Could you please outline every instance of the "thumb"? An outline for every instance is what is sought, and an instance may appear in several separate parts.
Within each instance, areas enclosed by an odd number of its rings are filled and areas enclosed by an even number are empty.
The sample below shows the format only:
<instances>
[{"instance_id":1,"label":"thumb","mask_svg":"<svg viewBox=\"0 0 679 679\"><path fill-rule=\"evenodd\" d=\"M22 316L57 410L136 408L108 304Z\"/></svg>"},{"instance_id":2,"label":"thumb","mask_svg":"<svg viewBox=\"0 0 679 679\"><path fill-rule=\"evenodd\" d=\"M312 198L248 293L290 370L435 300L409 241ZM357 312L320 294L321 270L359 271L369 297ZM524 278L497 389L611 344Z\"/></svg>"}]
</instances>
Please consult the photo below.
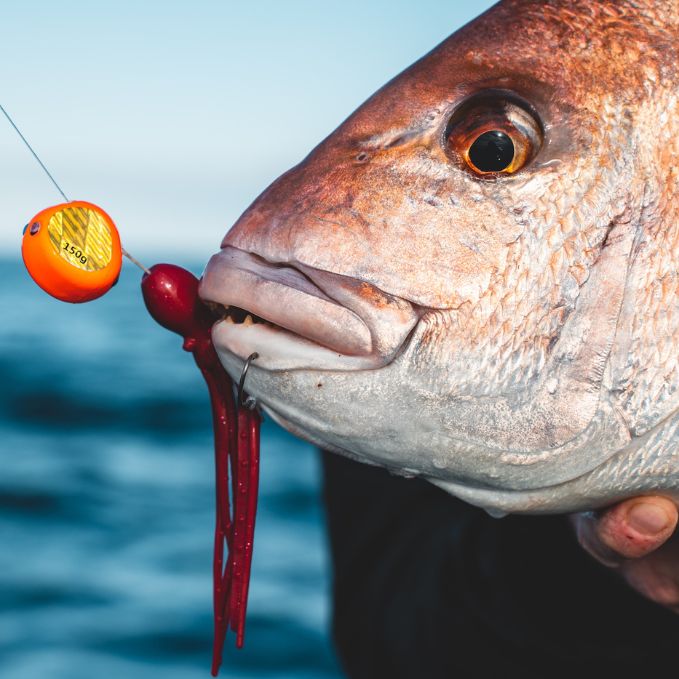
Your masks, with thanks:
<instances>
[{"instance_id":1,"label":"thumb","mask_svg":"<svg viewBox=\"0 0 679 679\"><path fill-rule=\"evenodd\" d=\"M667 498L660 496L643 496L629 499L600 512L589 512L575 515L574 520L577 536L581 546L600 562L607 566L616 567L626 560L641 558L653 552L666 542L675 530L679 516L676 504Z\"/></svg>"}]
</instances>

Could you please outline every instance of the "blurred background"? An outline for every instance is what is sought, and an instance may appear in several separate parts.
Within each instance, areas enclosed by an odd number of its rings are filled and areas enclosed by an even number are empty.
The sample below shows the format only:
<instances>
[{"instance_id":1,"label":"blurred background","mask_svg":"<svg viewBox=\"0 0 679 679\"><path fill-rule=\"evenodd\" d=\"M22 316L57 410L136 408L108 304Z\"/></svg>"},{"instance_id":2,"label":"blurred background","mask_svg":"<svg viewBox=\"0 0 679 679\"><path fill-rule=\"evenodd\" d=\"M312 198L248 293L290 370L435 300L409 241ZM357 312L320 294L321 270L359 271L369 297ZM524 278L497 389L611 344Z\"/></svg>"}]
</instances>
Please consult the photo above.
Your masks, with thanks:
<instances>
[{"instance_id":1,"label":"blurred background","mask_svg":"<svg viewBox=\"0 0 679 679\"><path fill-rule=\"evenodd\" d=\"M0 296L3 319L0 331L0 672L2 679L203 678L209 676L211 637L211 561L213 518L213 471L210 415L206 391L190 356L181 351L179 338L157 327L147 315L139 293L139 272L125 263L120 283L103 298L87 305L66 305L44 295L24 272L19 253L22 226L38 211L60 201L57 193L4 119L0 120ZM0 54L4 63L0 99L70 198L91 200L105 208L118 224L125 246L147 264L172 260L198 273L230 225L264 187L300 159L375 90L492 2L431 0L242 3L210 1L102 2L27 0L1 5ZM263 426L261 494L246 647L237 653L228 640L222 676L288 679L341 677L328 632L330 572L323 528L318 462L314 449L267 422Z\"/></svg>"}]
</instances>

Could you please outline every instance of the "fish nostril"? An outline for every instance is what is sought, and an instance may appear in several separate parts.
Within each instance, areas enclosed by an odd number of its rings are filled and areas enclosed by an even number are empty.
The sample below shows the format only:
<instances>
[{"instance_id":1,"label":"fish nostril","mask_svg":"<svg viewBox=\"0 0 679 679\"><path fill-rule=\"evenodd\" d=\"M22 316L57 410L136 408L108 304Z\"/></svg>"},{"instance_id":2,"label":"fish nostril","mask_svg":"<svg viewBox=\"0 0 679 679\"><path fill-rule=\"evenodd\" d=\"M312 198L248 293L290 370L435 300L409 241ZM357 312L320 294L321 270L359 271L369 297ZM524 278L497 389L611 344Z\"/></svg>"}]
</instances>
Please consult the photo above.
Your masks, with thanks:
<instances>
[{"instance_id":1,"label":"fish nostril","mask_svg":"<svg viewBox=\"0 0 679 679\"><path fill-rule=\"evenodd\" d=\"M357 162L364 162L368 160L368 154L364 152L360 152L356 157Z\"/></svg>"}]
</instances>

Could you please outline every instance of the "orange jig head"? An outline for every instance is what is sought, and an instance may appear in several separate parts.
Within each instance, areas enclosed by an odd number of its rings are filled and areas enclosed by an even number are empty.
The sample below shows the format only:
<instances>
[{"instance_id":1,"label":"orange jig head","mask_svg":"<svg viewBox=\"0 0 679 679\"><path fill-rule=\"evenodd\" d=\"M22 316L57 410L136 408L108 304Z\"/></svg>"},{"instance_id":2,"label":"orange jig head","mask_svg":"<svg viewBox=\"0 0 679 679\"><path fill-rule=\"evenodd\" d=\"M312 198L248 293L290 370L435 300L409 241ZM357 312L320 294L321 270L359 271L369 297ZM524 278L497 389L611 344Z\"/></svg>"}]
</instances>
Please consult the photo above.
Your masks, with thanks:
<instances>
[{"instance_id":1,"label":"orange jig head","mask_svg":"<svg viewBox=\"0 0 679 679\"><path fill-rule=\"evenodd\" d=\"M22 256L26 267L33 280L47 293L60 300L75 303L87 302L103 295L117 282L122 264L122 248L118 232L113 221L103 209L91 203L83 201L74 201L47 208L36 215L25 227L22 244Z\"/></svg>"}]
</instances>

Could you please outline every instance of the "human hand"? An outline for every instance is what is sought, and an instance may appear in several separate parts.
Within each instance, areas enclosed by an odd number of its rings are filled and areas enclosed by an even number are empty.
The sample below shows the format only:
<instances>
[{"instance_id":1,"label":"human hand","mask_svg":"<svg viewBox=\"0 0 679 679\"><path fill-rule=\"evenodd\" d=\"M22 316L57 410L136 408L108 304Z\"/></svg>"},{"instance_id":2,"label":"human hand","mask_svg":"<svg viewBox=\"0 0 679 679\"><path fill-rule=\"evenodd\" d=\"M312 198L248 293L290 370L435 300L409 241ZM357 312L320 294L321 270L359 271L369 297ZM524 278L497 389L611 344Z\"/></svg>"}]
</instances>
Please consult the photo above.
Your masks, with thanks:
<instances>
[{"instance_id":1,"label":"human hand","mask_svg":"<svg viewBox=\"0 0 679 679\"><path fill-rule=\"evenodd\" d=\"M675 502L660 496L643 496L629 499L605 510L578 514L572 517L578 539L582 547L603 564L617 570L630 586L651 600L679 614L679 533L676 529L679 517L679 509Z\"/></svg>"}]
</instances>

